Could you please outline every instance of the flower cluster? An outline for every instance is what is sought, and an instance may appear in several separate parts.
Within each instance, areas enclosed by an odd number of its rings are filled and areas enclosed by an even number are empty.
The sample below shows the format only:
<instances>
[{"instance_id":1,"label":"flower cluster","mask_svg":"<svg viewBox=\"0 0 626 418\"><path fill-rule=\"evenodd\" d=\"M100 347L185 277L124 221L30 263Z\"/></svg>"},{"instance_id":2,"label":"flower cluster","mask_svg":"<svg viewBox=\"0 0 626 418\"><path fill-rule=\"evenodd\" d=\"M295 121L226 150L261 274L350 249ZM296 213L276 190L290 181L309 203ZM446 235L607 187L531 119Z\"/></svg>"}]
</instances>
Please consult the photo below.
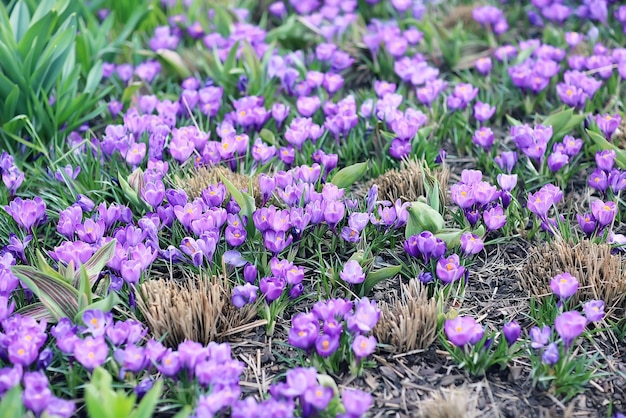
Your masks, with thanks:
<instances>
[{"instance_id":1,"label":"flower cluster","mask_svg":"<svg viewBox=\"0 0 626 418\"><path fill-rule=\"evenodd\" d=\"M341 299L331 299L327 301L317 302L310 313L301 313L294 316L288 338L289 344L306 352L311 356L316 355L320 358L329 360L320 362L335 373L344 361L352 362L353 369L357 369L362 359L366 358L375 351L377 342L374 336L367 336L374 328L380 317L380 312L377 308L375 302L363 297L354 305L349 301Z\"/></svg>"},{"instance_id":2,"label":"flower cluster","mask_svg":"<svg viewBox=\"0 0 626 418\"><path fill-rule=\"evenodd\" d=\"M517 175L502 175L498 176L498 180L501 190L485 181L482 180L483 172L476 170L463 170L461 177L461 182L455 184L450 187L450 196L452 201L463 210L466 219L473 228L483 219L484 224L488 230L497 230L503 227L506 222L506 215L504 212L511 200L510 192L517 184Z\"/></svg>"}]
</instances>

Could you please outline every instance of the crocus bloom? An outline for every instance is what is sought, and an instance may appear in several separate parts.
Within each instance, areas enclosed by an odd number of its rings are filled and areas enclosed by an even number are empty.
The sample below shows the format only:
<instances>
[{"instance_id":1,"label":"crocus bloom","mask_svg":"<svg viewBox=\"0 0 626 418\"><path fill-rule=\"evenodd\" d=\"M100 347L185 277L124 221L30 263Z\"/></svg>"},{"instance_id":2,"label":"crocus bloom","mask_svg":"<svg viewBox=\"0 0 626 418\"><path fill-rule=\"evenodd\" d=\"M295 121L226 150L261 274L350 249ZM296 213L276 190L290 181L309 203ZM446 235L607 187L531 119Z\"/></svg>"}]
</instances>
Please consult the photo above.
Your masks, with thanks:
<instances>
[{"instance_id":1,"label":"crocus bloom","mask_svg":"<svg viewBox=\"0 0 626 418\"><path fill-rule=\"evenodd\" d=\"M362 283L365 279L365 275L359 263L354 260L350 260L345 264L343 269L340 274L341 279L348 283L353 284L358 284Z\"/></svg>"},{"instance_id":2,"label":"crocus bloom","mask_svg":"<svg viewBox=\"0 0 626 418\"><path fill-rule=\"evenodd\" d=\"M92 370L97 367L102 365L106 359L109 353L109 350L103 336L93 338L90 336L82 340L77 341L74 347L74 355L77 361L84 367L89 370Z\"/></svg>"},{"instance_id":3,"label":"crocus bloom","mask_svg":"<svg viewBox=\"0 0 626 418\"><path fill-rule=\"evenodd\" d=\"M324 334L317 337L315 344L317 354L321 356L326 358L335 353L339 346L340 340L339 336L333 336L326 334Z\"/></svg>"},{"instance_id":4,"label":"crocus bloom","mask_svg":"<svg viewBox=\"0 0 626 418\"><path fill-rule=\"evenodd\" d=\"M375 351L377 342L375 336L366 337L362 335L358 335L354 340L352 344L352 348L354 353L356 357L361 358L367 357Z\"/></svg>"},{"instance_id":5,"label":"crocus bloom","mask_svg":"<svg viewBox=\"0 0 626 418\"><path fill-rule=\"evenodd\" d=\"M495 112L495 107L488 104L489 103L476 102L474 106L474 116L479 122L484 122L491 118Z\"/></svg>"},{"instance_id":6,"label":"crocus bloom","mask_svg":"<svg viewBox=\"0 0 626 418\"><path fill-rule=\"evenodd\" d=\"M502 207L496 206L493 208L488 210L483 213L483 217L485 222L485 224L488 230L496 230L500 228L505 225L506 221L506 216L503 211Z\"/></svg>"},{"instance_id":7,"label":"crocus bloom","mask_svg":"<svg viewBox=\"0 0 626 418\"><path fill-rule=\"evenodd\" d=\"M595 156L595 160L598 168L606 172L610 172L613 168L615 162L616 156L616 152L613 150L604 150L596 152Z\"/></svg>"},{"instance_id":8,"label":"crocus bloom","mask_svg":"<svg viewBox=\"0 0 626 418\"><path fill-rule=\"evenodd\" d=\"M566 346L568 346L585 330L587 323L587 319L577 311L567 311L557 316L554 323L556 331L563 340Z\"/></svg>"},{"instance_id":9,"label":"crocus bloom","mask_svg":"<svg viewBox=\"0 0 626 418\"><path fill-rule=\"evenodd\" d=\"M236 286L233 290L231 299L233 304L236 308L241 308L247 304L252 304L257 299L257 295L258 287L253 285L249 283L244 284L246 285Z\"/></svg>"},{"instance_id":10,"label":"crocus bloom","mask_svg":"<svg viewBox=\"0 0 626 418\"><path fill-rule=\"evenodd\" d=\"M450 257L441 257L437 263L436 270L437 277L443 282L447 284L460 279L464 275L465 271L465 267L461 266L459 256L453 253Z\"/></svg>"},{"instance_id":11,"label":"crocus bloom","mask_svg":"<svg viewBox=\"0 0 626 418\"><path fill-rule=\"evenodd\" d=\"M558 347L556 343L550 343L546 348L542 356L542 362L546 364L551 366L557 363L560 357L559 351Z\"/></svg>"},{"instance_id":12,"label":"crocus bloom","mask_svg":"<svg viewBox=\"0 0 626 418\"><path fill-rule=\"evenodd\" d=\"M270 303L279 298L283 292L286 284L286 280L282 278L272 277L267 277L260 280L260 290L265 296L267 303Z\"/></svg>"},{"instance_id":13,"label":"crocus bloom","mask_svg":"<svg viewBox=\"0 0 626 418\"><path fill-rule=\"evenodd\" d=\"M509 345L511 345L516 342L519 337L521 333L521 327L517 322L513 321L513 322L506 323L503 327L503 334Z\"/></svg>"},{"instance_id":14,"label":"crocus bloom","mask_svg":"<svg viewBox=\"0 0 626 418\"><path fill-rule=\"evenodd\" d=\"M583 307L587 321L594 322L602 320L604 317L604 307L605 305L603 301L599 300L592 300L583 304Z\"/></svg>"},{"instance_id":15,"label":"crocus bloom","mask_svg":"<svg viewBox=\"0 0 626 418\"><path fill-rule=\"evenodd\" d=\"M551 289L553 293L563 299L566 299L574 295L578 289L579 285L578 281L575 277L568 273L561 273L551 279L550 284Z\"/></svg>"},{"instance_id":16,"label":"crocus bloom","mask_svg":"<svg viewBox=\"0 0 626 418\"><path fill-rule=\"evenodd\" d=\"M462 347L470 343L474 344L482 338L485 330L476 322L474 318L466 316L457 316L456 318L446 321L444 325L444 330L449 341L457 347Z\"/></svg>"},{"instance_id":17,"label":"crocus bloom","mask_svg":"<svg viewBox=\"0 0 626 418\"><path fill-rule=\"evenodd\" d=\"M370 301L368 298L364 297L357 304L353 315L347 318L348 331L355 333L360 333L364 334L373 330L380 317L381 313L374 301Z\"/></svg>"},{"instance_id":18,"label":"crocus bloom","mask_svg":"<svg viewBox=\"0 0 626 418\"><path fill-rule=\"evenodd\" d=\"M342 402L346 411L346 417L359 417L364 415L370 407L372 402L372 395L366 392L354 389L344 389L342 393Z\"/></svg>"},{"instance_id":19,"label":"crocus bloom","mask_svg":"<svg viewBox=\"0 0 626 418\"><path fill-rule=\"evenodd\" d=\"M548 325L541 328L534 326L530 331L529 335L531 339L531 348L537 349L545 346L549 341L551 334L551 329Z\"/></svg>"},{"instance_id":20,"label":"crocus bloom","mask_svg":"<svg viewBox=\"0 0 626 418\"><path fill-rule=\"evenodd\" d=\"M615 217L617 210L615 203L610 201L604 202L600 200L594 200L591 204L591 208L593 216L597 221L600 227L603 227L611 224Z\"/></svg>"},{"instance_id":21,"label":"crocus bloom","mask_svg":"<svg viewBox=\"0 0 626 418\"><path fill-rule=\"evenodd\" d=\"M484 244L481 238L477 235L470 232L466 232L461 235L460 242L461 248L466 255L473 255L478 253L483 250Z\"/></svg>"},{"instance_id":22,"label":"crocus bloom","mask_svg":"<svg viewBox=\"0 0 626 418\"><path fill-rule=\"evenodd\" d=\"M33 199L26 199L16 198L7 205L4 208L9 215L11 215L18 225L27 231L29 231L35 226L44 221L46 217L46 203L38 196Z\"/></svg>"},{"instance_id":23,"label":"crocus bloom","mask_svg":"<svg viewBox=\"0 0 626 418\"><path fill-rule=\"evenodd\" d=\"M477 145L485 149L485 150L489 150L492 146L494 142L494 136L493 131L489 128L483 126L475 132L471 140Z\"/></svg>"},{"instance_id":24,"label":"crocus bloom","mask_svg":"<svg viewBox=\"0 0 626 418\"><path fill-rule=\"evenodd\" d=\"M598 127L605 136L606 138L610 140L612 135L616 131L619 126L621 122L621 118L618 114L614 115L604 114L606 115L596 115L596 122Z\"/></svg>"}]
</instances>

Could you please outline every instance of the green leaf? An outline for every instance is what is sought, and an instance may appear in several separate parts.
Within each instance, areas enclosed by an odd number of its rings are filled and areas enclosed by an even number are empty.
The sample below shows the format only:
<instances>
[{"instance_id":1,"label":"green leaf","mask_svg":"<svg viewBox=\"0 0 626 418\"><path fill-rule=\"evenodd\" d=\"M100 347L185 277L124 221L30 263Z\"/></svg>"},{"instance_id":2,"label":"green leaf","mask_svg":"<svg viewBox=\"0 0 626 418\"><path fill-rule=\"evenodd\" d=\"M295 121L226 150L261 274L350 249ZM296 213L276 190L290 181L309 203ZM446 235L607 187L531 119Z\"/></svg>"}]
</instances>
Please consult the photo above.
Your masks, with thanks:
<instances>
[{"instance_id":1,"label":"green leaf","mask_svg":"<svg viewBox=\"0 0 626 418\"><path fill-rule=\"evenodd\" d=\"M602 135L596 132L587 129L586 132L598 148L602 150L611 150L615 151L616 155L616 162L621 169L626 169L626 152L622 149L610 142Z\"/></svg>"},{"instance_id":2,"label":"green leaf","mask_svg":"<svg viewBox=\"0 0 626 418\"><path fill-rule=\"evenodd\" d=\"M191 414L192 411L190 406L188 405L187 405L179 411L173 418L188 418Z\"/></svg>"},{"instance_id":3,"label":"green leaf","mask_svg":"<svg viewBox=\"0 0 626 418\"><path fill-rule=\"evenodd\" d=\"M511 124L513 126L521 126L522 124L522 122L514 118L507 114L508 115L505 115L510 125Z\"/></svg>"},{"instance_id":4,"label":"green leaf","mask_svg":"<svg viewBox=\"0 0 626 418\"><path fill-rule=\"evenodd\" d=\"M2 411L2 418L23 418L25 415L24 406L22 400L22 390L19 384L14 387L5 394L0 402L0 411Z\"/></svg>"},{"instance_id":5,"label":"green leaf","mask_svg":"<svg viewBox=\"0 0 626 418\"><path fill-rule=\"evenodd\" d=\"M446 244L446 249L451 249L460 245L460 239L461 235L465 232L465 230L453 228L445 228L435 233L435 237L442 239Z\"/></svg>"},{"instance_id":6,"label":"green leaf","mask_svg":"<svg viewBox=\"0 0 626 418\"><path fill-rule=\"evenodd\" d=\"M362 285L361 289L360 296L365 296L369 294L376 284L386 279L396 276L402 269L401 264L396 266L390 266L379 269L375 271L371 271L367 276L365 280Z\"/></svg>"},{"instance_id":7,"label":"green leaf","mask_svg":"<svg viewBox=\"0 0 626 418\"><path fill-rule=\"evenodd\" d=\"M124 91L122 97L122 103L126 105L130 103L133 96L135 92L139 90L143 85L143 83L141 82L134 82L130 84L124 89Z\"/></svg>"},{"instance_id":8,"label":"green leaf","mask_svg":"<svg viewBox=\"0 0 626 418\"><path fill-rule=\"evenodd\" d=\"M267 129L263 128L260 132L259 135L264 141L272 145L275 145L276 143L275 137L273 132Z\"/></svg>"},{"instance_id":9,"label":"green leaf","mask_svg":"<svg viewBox=\"0 0 626 418\"><path fill-rule=\"evenodd\" d=\"M407 209L409 215L405 229L405 238L407 239L412 236L427 230L435 234L444 228L445 222L441 214L424 201L417 201L412 203Z\"/></svg>"},{"instance_id":10,"label":"green leaf","mask_svg":"<svg viewBox=\"0 0 626 418\"><path fill-rule=\"evenodd\" d=\"M584 120L585 116L580 114L574 115L574 108L568 108L564 110L553 114L544 120L543 125L548 126L552 126L553 130L553 138L558 140L570 133L572 129L581 124Z\"/></svg>"},{"instance_id":11,"label":"green leaf","mask_svg":"<svg viewBox=\"0 0 626 418\"><path fill-rule=\"evenodd\" d=\"M160 379L155 382L153 386L147 394L143 397L138 406L131 416L131 418L150 418L153 414L160 397L162 391L163 381Z\"/></svg>"},{"instance_id":12,"label":"green leaf","mask_svg":"<svg viewBox=\"0 0 626 418\"><path fill-rule=\"evenodd\" d=\"M15 115L20 95L20 91L18 86L19 85L15 84L6 98L4 103L3 116L6 118L11 118Z\"/></svg>"},{"instance_id":13,"label":"green leaf","mask_svg":"<svg viewBox=\"0 0 626 418\"><path fill-rule=\"evenodd\" d=\"M19 0L15 5L10 17L10 21L16 41L18 42L22 39L30 24L30 12L27 5L25 1Z\"/></svg>"},{"instance_id":14,"label":"green leaf","mask_svg":"<svg viewBox=\"0 0 626 418\"><path fill-rule=\"evenodd\" d=\"M229 192L241 208L241 215L247 217L248 221L252 219L252 215L256 209L254 198L248 193L241 191L221 173L218 172L218 176ZM246 229L249 237L253 237L255 233L254 222L248 222Z\"/></svg>"},{"instance_id":15,"label":"green leaf","mask_svg":"<svg viewBox=\"0 0 626 418\"><path fill-rule=\"evenodd\" d=\"M111 388L112 379L109 373L100 367L97 367L92 374L91 382L85 385L84 396L89 418L116 418L112 413L112 409L115 395ZM108 406L105 408L101 407L104 405Z\"/></svg>"},{"instance_id":16,"label":"green leaf","mask_svg":"<svg viewBox=\"0 0 626 418\"><path fill-rule=\"evenodd\" d=\"M79 274L80 280L79 290L78 311L80 312L92 303L92 299L91 286L90 280L84 265L81 265L79 269Z\"/></svg>"},{"instance_id":17,"label":"green leaf","mask_svg":"<svg viewBox=\"0 0 626 418\"><path fill-rule=\"evenodd\" d=\"M116 245L117 241L114 239L101 246L96 252L83 266L86 271L91 286L93 286L97 280L101 271L113 257L115 253ZM77 287L80 280L80 272L77 272L74 278L75 287Z\"/></svg>"},{"instance_id":18,"label":"green leaf","mask_svg":"<svg viewBox=\"0 0 626 418\"><path fill-rule=\"evenodd\" d=\"M128 183L121 175L118 171L118 180L123 191L127 198L132 204L135 208L142 209L145 211L151 210L142 199L140 199L138 195Z\"/></svg>"},{"instance_id":19,"label":"green leaf","mask_svg":"<svg viewBox=\"0 0 626 418\"><path fill-rule=\"evenodd\" d=\"M23 316L27 316L38 321L44 320L48 323L56 322L54 318L44 304L40 302L34 302L23 307L15 312Z\"/></svg>"},{"instance_id":20,"label":"green leaf","mask_svg":"<svg viewBox=\"0 0 626 418\"><path fill-rule=\"evenodd\" d=\"M346 188L356 183L357 181L362 179L366 172L368 168L369 160L364 162L354 164L346 167L340 170L334 174L332 178L331 183L335 185L339 188Z\"/></svg>"},{"instance_id":21,"label":"green leaf","mask_svg":"<svg viewBox=\"0 0 626 418\"><path fill-rule=\"evenodd\" d=\"M97 88L102 80L103 70L103 61L98 61L92 68L89 72L87 77L85 86L83 90L84 94L90 94L94 92Z\"/></svg>"},{"instance_id":22,"label":"green leaf","mask_svg":"<svg viewBox=\"0 0 626 418\"><path fill-rule=\"evenodd\" d=\"M192 75L190 71L185 64L180 55L176 52L172 50L159 49L156 54L160 62L171 71L173 71L178 77L182 79L190 77Z\"/></svg>"},{"instance_id":23,"label":"green leaf","mask_svg":"<svg viewBox=\"0 0 626 418\"><path fill-rule=\"evenodd\" d=\"M64 317L74 318L78 310L78 291L62 279L57 278L39 271L29 266L13 266L11 270L39 299L46 307L56 321Z\"/></svg>"}]
</instances>

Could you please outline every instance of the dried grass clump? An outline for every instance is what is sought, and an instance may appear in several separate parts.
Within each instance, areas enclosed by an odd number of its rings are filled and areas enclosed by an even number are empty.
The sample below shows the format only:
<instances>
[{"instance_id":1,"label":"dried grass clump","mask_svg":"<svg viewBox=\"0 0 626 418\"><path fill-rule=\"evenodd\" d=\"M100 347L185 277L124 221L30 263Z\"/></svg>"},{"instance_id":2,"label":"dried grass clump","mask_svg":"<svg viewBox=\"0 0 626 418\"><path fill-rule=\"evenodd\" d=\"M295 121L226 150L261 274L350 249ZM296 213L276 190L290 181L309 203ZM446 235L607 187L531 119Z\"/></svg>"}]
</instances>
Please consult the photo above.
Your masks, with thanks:
<instances>
[{"instance_id":1,"label":"dried grass clump","mask_svg":"<svg viewBox=\"0 0 626 418\"><path fill-rule=\"evenodd\" d=\"M211 277L201 276L199 277L188 277L180 281L169 279L155 279L144 282L140 288L140 295L137 299L137 304L153 336L158 339L164 337L163 341L167 346L175 347L180 343L187 339L206 344L212 341L222 342L229 336L260 326L262 321L250 322L256 317L256 308L252 306L246 306L241 309L234 308L231 302L231 287L220 278L216 276Z\"/></svg>"},{"instance_id":2,"label":"dried grass clump","mask_svg":"<svg viewBox=\"0 0 626 418\"><path fill-rule=\"evenodd\" d=\"M476 406L476 398L475 391L472 391L463 386L449 389L442 389L438 391L429 399L421 403L419 416L423 418L471 418L479 416Z\"/></svg>"},{"instance_id":3,"label":"dried grass clump","mask_svg":"<svg viewBox=\"0 0 626 418\"><path fill-rule=\"evenodd\" d=\"M409 201L416 201L421 196L426 197L425 179L431 186L436 179L439 187L441 204L445 205L450 173L446 165L443 165L439 170L431 171L424 162L416 159L404 160L400 170L394 169L389 170L384 174L366 183L361 189L364 196L373 184L378 185L379 200L387 200L394 202L398 199Z\"/></svg>"},{"instance_id":4,"label":"dried grass clump","mask_svg":"<svg viewBox=\"0 0 626 418\"><path fill-rule=\"evenodd\" d=\"M252 183L253 192L256 204L260 206L262 199L258 183L258 179L256 176L252 177L234 172L223 166L209 166L195 169L183 176L174 179L174 184L183 189L191 200L201 196L202 191L211 185L221 183L220 174L224 176L240 190L249 190Z\"/></svg>"},{"instance_id":5,"label":"dried grass clump","mask_svg":"<svg viewBox=\"0 0 626 418\"><path fill-rule=\"evenodd\" d=\"M381 310L381 317L374 331L376 338L381 342L392 345L400 352L407 352L413 350L427 348L436 340L438 308L437 303L434 298L429 299L425 287L416 279L412 279L409 283L401 285L401 297L395 295L391 303L380 302L379 306Z\"/></svg>"},{"instance_id":6,"label":"dried grass clump","mask_svg":"<svg viewBox=\"0 0 626 418\"><path fill-rule=\"evenodd\" d=\"M606 244L597 244L585 239L575 244L559 240L544 244L531 249L527 258L518 273L520 286L535 296L544 296L551 293L550 286L550 280L559 273L567 272L578 278L580 286L578 292L571 298L574 304L592 299L600 299L604 301L606 306L605 311L609 314L622 314L626 298L626 258L620 254L612 254L611 247Z\"/></svg>"}]
</instances>

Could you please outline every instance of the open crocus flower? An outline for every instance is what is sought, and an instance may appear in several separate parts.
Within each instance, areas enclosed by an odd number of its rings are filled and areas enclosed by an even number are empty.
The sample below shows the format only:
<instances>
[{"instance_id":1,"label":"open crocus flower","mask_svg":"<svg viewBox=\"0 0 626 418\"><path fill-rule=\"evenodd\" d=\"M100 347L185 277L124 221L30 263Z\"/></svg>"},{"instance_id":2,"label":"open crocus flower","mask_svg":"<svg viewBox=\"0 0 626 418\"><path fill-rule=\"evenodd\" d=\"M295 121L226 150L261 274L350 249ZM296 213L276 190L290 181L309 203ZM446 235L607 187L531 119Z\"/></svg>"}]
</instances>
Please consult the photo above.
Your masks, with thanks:
<instances>
[{"instance_id":1,"label":"open crocus flower","mask_svg":"<svg viewBox=\"0 0 626 418\"><path fill-rule=\"evenodd\" d=\"M561 273L553 278L550 282L550 286L553 293L558 296L562 299L566 299L574 295L578 289L579 283L577 279L568 273Z\"/></svg>"},{"instance_id":2,"label":"open crocus flower","mask_svg":"<svg viewBox=\"0 0 626 418\"><path fill-rule=\"evenodd\" d=\"M448 257L441 257L438 262L436 268L436 273L438 278L443 282L447 284L460 279L465 272L465 267L461 266L459 256L455 254Z\"/></svg>"},{"instance_id":3,"label":"open crocus flower","mask_svg":"<svg viewBox=\"0 0 626 418\"><path fill-rule=\"evenodd\" d=\"M449 341L457 347L463 347L468 344L474 344L482 338L484 334L484 329L476 322L474 318L466 316L457 316L456 318L446 321L444 325L444 331Z\"/></svg>"}]
</instances>

